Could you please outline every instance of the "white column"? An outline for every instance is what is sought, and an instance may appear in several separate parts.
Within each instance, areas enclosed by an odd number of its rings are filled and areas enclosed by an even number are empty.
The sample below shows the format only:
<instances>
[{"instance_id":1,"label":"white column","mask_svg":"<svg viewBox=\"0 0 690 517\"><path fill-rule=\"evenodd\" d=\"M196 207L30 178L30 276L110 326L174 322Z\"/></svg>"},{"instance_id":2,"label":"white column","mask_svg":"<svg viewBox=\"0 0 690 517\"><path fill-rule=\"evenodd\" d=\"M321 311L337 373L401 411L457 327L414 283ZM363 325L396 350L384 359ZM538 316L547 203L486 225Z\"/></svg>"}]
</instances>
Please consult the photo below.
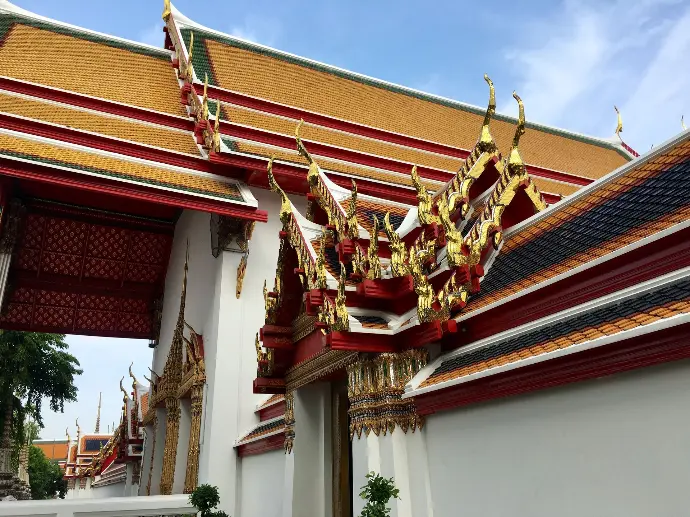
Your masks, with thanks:
<instances>
[{"instance_id":1,"label":"white column","mask_svg":"<svg viewBox=\"0 0 690 517\"><path fill-rule=\"evenodd\" d=\"M125 485L123 495L125 497L136 494L132 491L133 485L133 473L134 465L131 461L126 464L126 472Z\"/></svg>"}]
</instances>

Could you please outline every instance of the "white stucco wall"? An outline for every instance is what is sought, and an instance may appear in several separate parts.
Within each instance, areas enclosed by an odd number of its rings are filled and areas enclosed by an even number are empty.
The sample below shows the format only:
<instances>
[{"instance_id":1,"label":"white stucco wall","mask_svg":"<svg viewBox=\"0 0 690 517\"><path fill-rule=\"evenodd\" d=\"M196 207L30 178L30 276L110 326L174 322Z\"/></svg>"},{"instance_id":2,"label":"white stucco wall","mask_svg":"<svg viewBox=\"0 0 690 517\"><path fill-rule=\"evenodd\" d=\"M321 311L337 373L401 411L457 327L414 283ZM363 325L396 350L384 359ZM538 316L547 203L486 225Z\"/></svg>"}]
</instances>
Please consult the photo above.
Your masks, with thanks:
<instances>
[{"instance_id":1,"label":"white stucco wall","mask_svg":"<svg viewBox=\"0 0 690 517\"><path fill-rule=\"evenodd\" d=\"M185 211L177 222L167 277L160 343L154 354L154 369L162 374L178 312L186 242L189 238L190 251L187 300L185 318L204 337L207 377L200 444L199 483L210 483L220 487L221 508L234 516L239 512L239 499L236 495L239 486L238 463L233 444L242 432L252 427L259 420L254 410L263 397L252 393L252 385L256 372L256 357L253 338L264 323L263 281L271 285L275 274L281 224L278 218L279 199L276 194L266 190L252 189L260 208L269 214L269 223L257 223L249 246L250 250L241 298L236 299L237 268L242 255L226 251L216 258L211 255L210 214ZM188 418L183 410L179 448L185 455L188 436ZM184 475L183 455L177 457L175 492L179 491ZM303 211L306 206L306 199L291 195L294 204ZM158 450L154 474L155 486L160 478ZM163 447L164 434L159 432L156 448ZM165 428L162 420L158 426Z\"/></svg>"},{"instance_id":2,"label":"white stucco wall","mask_svg":"<svg viewBox=\"0 0 690 517\"><path fill-rule=\"evenodd\" d=\"M285 461L285 452L280 449L260 454L249 456L240 459L241 467L241 492L239 517L281 517L283 509L283 503L280 493L284 483Z\"/></svg>"},{"instance_id":3,"label":"white stucco wall","mask_svg":"<svg viewBox=\"0 0 690 517\"><path fill-rule=\"evenodd\" d=\"M470 515L549 517L558 516L636 517L688 515L689 503L687 481L690 477L690 448L688 444L690 417L690 361L683 361L554 389L442 413L429 417L425 428L435 517Z\"/></svg>"},{"instance_id":4,"label":"white stucco wall","mask_svg":"<svg viewBox=\"0 0 690 517\"><path fill-rule=\"evenodd\" d=\"M121 497L125 496L125 482L123 481L119 483L115 483L98 487L91 487L91 498L116 497Z\"/></svg>"}]
</instances>

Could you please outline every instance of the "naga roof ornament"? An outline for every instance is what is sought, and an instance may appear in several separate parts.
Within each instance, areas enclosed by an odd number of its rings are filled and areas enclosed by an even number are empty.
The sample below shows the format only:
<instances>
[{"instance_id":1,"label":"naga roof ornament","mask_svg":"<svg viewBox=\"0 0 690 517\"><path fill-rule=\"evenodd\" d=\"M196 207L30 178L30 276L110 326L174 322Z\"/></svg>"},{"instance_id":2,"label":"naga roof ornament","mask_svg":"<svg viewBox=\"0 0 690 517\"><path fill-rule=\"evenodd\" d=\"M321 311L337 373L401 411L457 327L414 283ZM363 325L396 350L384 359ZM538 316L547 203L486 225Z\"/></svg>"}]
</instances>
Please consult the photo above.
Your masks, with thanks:
<instances>
[{"instance_id":1,"label":"naga roof ornament","mask_svg":"<svg viewBox=\"0 0 690 517\"><path fill-rule=\"evenodd\" d=\"M212 148L214 152L219 153L221 150L221 138L219 126L220 122L220 102L216 100L216 109L214 125L213 129L212 142ZM208 109L206 106L206 117L208 117Z\"/></svg>"},{"instance_id":2,"label":"naga roof ornament","mask_svg":"<svg viewBox=\"0 0 690 517\"><path fill-rule=\"evenodd\" d=\"M381 279L381 264L378 252L378 244L380 225L377 216L373 214L373 230L370 237L369 246L367 250L367 262L368 268L367 279Z\"/></svg>"},{"instance_id":3,"label":"naga roof ornament","mask_svg":"<svg viewBox=\"0 0 690 517\"><path fill-rule=\"evenodd\" d=\"M438 222L438 219L433 212L433 197L432 195L421 182L417 170L416 164L411 171L411 177L413 185L417 191L418 207L418 216L420 224L426 225Z\"/></svg>"},{"instance_id":4,"label":"naga roof ornament","mask_svg":"<svg viewBox=\"0 0 690 517\"><path fill-rule=\"evenodd\" d=\"M186 79L190 84L193 83L194 77L193 63L192 58L193 60L194 36L194 32L190 32L190 39L188 56L186 74Z\"/></svg>"},{"instance_id":5,"label":"naga roof ornament","mask_svg":"<svg viewBox=\"0 0 690 517\"><path fill-rule=\"evenodd\" d=\"M684 118L685 117L681 116L681 126L683 131L685 131L687 128L684 122Z\"/></svg>"},{"instance_id":6,"label":"naga roof ornament","mask_svg":"<svg viewBox=\"0 0 690 517\"><path fill-rule=\"evenodd\" d=\"M206 72L204 79L204 85L202 101L201 106L201 120L205 121L209 119L208 96L208 75Z\"/></svg>"},{"instance_id":7,"label":"naga roof ornament","mask_svg":"<svg viewBox=\"0 0 690 517\"><path fill-rule=\"evenodd\" d=\"M617 117L617 125L615 131L616 136L622 141L622 136L621 138L620 134L623 130L623 126L621 114L618 108L614 104L614 110L616 111Z\"/></svg>"},{"instance_id":8,"label":"naga roof ornament","mask_svg":"<svg viewBox=\"0 0 690 517\"><path fill-rule=\"evenodd\" d=\"M400 277L408 274L408 268L406 263L407 259L407 249L405 244L397 233L393 228L390 222L390 214L388 211L384 218L384 229L388 239L391 252L391 272L394 277Z\"/></svg>"},{"instance_id":9,"label":"naga roof ornament","mask_svg":"<svg viewBox=\"0 0 690 517\"><path fill-rule=\"evenodd\" d=\"M268 183L271 190L279 194L281 199L281 206L279 214L279 218L285 230L290 221L292 212L292 206L288 197L276 181L272 171L275 157L271 157L268 163L267 167Z\"/></svg>"}]
</instances>

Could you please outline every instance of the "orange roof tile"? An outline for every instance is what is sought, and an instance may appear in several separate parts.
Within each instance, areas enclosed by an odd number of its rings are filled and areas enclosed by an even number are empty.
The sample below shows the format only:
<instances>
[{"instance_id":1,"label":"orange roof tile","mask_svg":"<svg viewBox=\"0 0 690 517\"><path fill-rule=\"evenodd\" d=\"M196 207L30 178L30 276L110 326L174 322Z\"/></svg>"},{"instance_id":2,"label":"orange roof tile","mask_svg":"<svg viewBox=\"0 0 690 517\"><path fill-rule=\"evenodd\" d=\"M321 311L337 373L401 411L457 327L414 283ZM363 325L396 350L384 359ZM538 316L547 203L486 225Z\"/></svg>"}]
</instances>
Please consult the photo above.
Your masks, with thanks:
<instances>
[{"instance_id":1,"label":"orange roof tile","mask_svg":"<svg viewBox=\"0 0 690 517\"><path fill-rule=\"evenodd\" d=\"M0 154L56 165L93 172L112 177L135 180L145 183L169 187L242 202L243 198L236 184L198 175L192 172L186 173L125 160L88 151L75 149L4 134L0 134Z\"/></svg>"},{"instance_id":2,"label":"orange roof tile","mask_svg":"<svg viewBox=\"0 0 690 517\"><path fill-rule=\"evenodd\" d=\"M575 330L557 338L544 340L527 348L505 354L497 358L477 362L470 365L452 369L444 368L439 368L420 384L420 388L434 385L490 369L494 367L545 354L558 349L562 349L599 338L653 323L677 315L690 313L690 296L686 296L682 299L666 302L651 308L646 308L637 313L620 317L616 317L588 328ZM658 293L652 292L653 296ZM617 308L613 308L614 313Z\"/></svg>"},{"instance_id":3,"label":"orange roof tile","mask_svg":"<svg viewBox=\"0 0 690 517\"><path fill-rule=\"evenodd\" d=\"M117 40L92 35L86 32L15 15L0 14L0 75L162 112L183 116L187 116L179 101L179 88L168 53L122 43Z\"/></svg>"},{"instance_id":4,"label":"orange roof tile","mask_svg":"<svg viewBox=\"0 0 690 517\"><path fill-rule=\"evenodd\" d=\"M294 107L365 125L469 150L474 146L483 118L483 110L474 108L367 78L236 40L208 34L195 28L195 47L202 44L204 52L195 52L195 67L198 71L211 67L210 79L223 88ZM606 142L539 126L531 126L521 141L521 152L526 163L596 179L617 168L629 159ZM498 117L492 123L492 132L500 148L508 149L514 132L514 120ZM188 30L183 30L184 39L188 40Z\"/></svg>"},{"instance_id":5,"label":"orange roof tile","mask_svg":"<svg viewBox=\"0 0 690 517\"><path fill-rule=\"evenodd\" d=\"M67 460L67 442L61 443L34 443L33 445L37 447L42 450L46 457L51 460Z\"/></svg>"},{"instance_id":6,"label":"orange roof tile","mask_svg":"<svg viewBox=\"0 0 690 517\"><path fill-rule=\"evenodd\" d=\"M101 115L59 104L7 94L0 92L0 111L24 117L61 125L80 130L88 131L104 135L189 154L199 155L199 151L192 133L162 127L112 116Z\"/></svg>"}]
</instances>

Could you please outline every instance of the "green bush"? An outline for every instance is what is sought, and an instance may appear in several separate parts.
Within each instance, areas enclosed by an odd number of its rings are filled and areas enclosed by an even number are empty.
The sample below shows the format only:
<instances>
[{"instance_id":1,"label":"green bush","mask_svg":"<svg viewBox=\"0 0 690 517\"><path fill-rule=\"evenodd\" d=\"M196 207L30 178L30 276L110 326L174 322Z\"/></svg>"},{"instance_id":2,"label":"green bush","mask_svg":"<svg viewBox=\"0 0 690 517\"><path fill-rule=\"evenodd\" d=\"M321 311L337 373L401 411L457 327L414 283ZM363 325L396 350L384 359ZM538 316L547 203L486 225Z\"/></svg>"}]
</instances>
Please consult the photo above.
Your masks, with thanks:
<instances>
[{"instance_id":1,"label":"green bush","mask_svg":"<svg viewBox=\"0 0 690 517\"><path fill-rule=\"evenodd\" d=\"M366 485L361 488L360 498L366 499L367 503L359 517L386 517L390 515L391 510L387 505L391 498L399 499L399 489L396 488L392 477L387 479L374 472L370 472L366 477L368 481Z\"/></svg>"},{"instance_id":2,"label":"green bush","mask_svg":"<svg viewBox=\"0 0 690 517\"><path fill-rule=\"evenodd\" d=\"M198 509L202 517L229 517L226 512L219 510L215 510L216 506L220 503L220 500L217 487L206 484L198 486L190 496L189 501L193 505Z\"/></svg>"}]
</instances>

